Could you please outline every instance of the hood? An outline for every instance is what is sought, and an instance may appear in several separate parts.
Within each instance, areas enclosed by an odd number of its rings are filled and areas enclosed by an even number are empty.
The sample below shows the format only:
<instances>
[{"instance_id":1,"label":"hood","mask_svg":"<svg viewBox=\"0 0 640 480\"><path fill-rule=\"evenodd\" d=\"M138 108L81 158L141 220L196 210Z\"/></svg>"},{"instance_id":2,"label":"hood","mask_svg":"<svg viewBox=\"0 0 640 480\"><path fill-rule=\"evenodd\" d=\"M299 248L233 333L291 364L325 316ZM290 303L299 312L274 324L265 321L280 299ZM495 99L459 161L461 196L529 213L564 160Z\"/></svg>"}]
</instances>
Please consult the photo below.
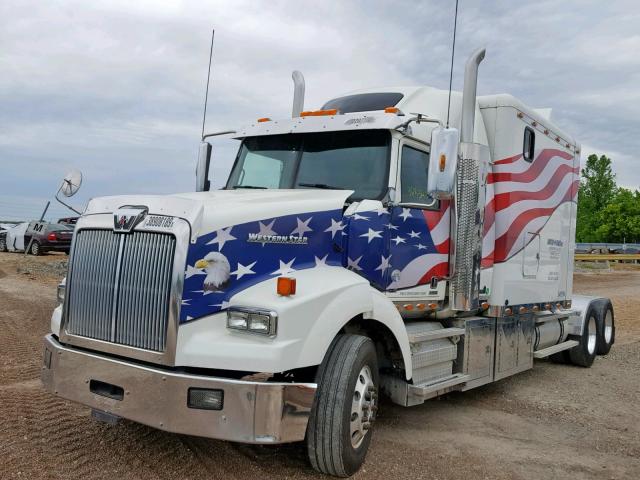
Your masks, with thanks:
<instances>
[{"instance_id":1,"label":"hood","mask_svg":"<svg viewBox=\"0 0 640 480\"><path fill-rule=\"evenodd\" d=\"M99 198L91 201L84 215L111 213L124 205L142 205L148 208L149 214L174 216L186 219L192 226L192 237L188 249L185 268L180 321L184 322L212 314L225 309L233 295L262 281L302 269L315 267L319 265L342 265L341 247L343 239L341 232L345 228L342 222L344 202L353 191L343 190L262 190L238 189L159 196L123 196Z\"/></svg>"},{"instance_id":2,"label":"hood","mask_svg":"<svg viewBox=\"0 0 640 480\"><path fill-rule=\"evenodd\" d=\"M342 209L345 201L353 192L349 190L321 190L317 189L265 190L238 189L204 192L196 192L168 195L128 195L93 198L89 203L84 215L111 213L124 205L143 205L149 208L149 214L173 216L183 218L190 223L192 230L192 241L210 232L231 226L249 222L296 214Z\"/></svg>"}]
</instances>

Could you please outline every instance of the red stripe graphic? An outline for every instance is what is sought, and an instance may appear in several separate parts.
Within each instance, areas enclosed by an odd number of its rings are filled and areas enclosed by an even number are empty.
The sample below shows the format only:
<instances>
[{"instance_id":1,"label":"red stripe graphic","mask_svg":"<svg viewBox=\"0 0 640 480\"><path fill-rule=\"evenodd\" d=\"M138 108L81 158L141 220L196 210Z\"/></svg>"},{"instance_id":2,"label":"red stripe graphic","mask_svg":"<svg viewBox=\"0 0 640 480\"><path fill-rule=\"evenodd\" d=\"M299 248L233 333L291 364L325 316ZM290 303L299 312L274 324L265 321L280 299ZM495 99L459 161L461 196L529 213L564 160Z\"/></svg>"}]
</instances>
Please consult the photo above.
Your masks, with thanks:
<instances>
[{"instance_id":1,"label":"red stripe graphic","mask_svg":"<svg viewBox=\"0 0 640 480\"><path fill-rule=\"evenodd\" d=\"M446 277L448 274L448 266L449 266L448 262L443 262L438 264L433 267L422 276L418 283L420 285L424 284L429 283L434 276L439 277Z\"/></svg>"},{"instance_id":2,"label":"red stripe graphic","mask_svg":"<svg viewBox=\"0 0 640 480\"><path fill-rule=\"evenodd\" d=\"M579 167L572 168L570 165L562 164L556 170L545 187L537 191L515 191L496 194L492 200L485 206L485 214L484 233L486 234L491 227L495 219L495 214L500 211L509 207L517 202L525 200L545 200L549 198L553 195L568 173L579 174Z\"/></svg>"},{"instance_id":3,"label":"red stripe graphic","mask_svg":"<svg viewBox=\"0 0 640 480\"><path fill-rule=\"evenodd\" d=\"M423 214L427 224L429 231L433 231L442 218L444 214L449 206L450 200L442 200L440 203L440 210L423 210Z\"/></svg>"},{"instance_id":4,"label":"red stripe graphic","mask_svg":"<svg viewBox=\"0 0 640 480\"><path fill-rule=\"evenodd\" d=\"M559 157L566 160L572 160L573 158L570 154L560 150L554 149L544 149L538 156L532 164L532 166L525 171L518 173L504 172L492 173L487 176L487 183L509 182L515 182L528 183L536 179L546 166L551 159L555 157Z\"/></svg>"},{"instance_id":5,"label":"red stripe graphic","mask_svg":"<svg viewBox=\"0 0 640 480\"><path fill-rule=\"evenodd\" d=\"M522 157L522 153L514 156L499 160L495 162L494 161L494 165L498 165L509 164L513 163L520 159Z\"/></svg>"},{"instance_id":6,"label":"red stripe graphic","mask_svg":"<svg viewBox=\"0 0 640 480\"><path fill-rule=\"evenodd\" d=\"M554 206L546 208L538 208L530 209L521 213L511 224L508 231L500 237L496 239L495 243L494 256L495 262L500 262L505 261L508 254L511 250L515 242L519 237L523 229L534 219L544 216L550 216L561 204L573 199L576 191L579 184L579 180L575 180L569 187L561 200Z\"/></svg>"}]
</instances>

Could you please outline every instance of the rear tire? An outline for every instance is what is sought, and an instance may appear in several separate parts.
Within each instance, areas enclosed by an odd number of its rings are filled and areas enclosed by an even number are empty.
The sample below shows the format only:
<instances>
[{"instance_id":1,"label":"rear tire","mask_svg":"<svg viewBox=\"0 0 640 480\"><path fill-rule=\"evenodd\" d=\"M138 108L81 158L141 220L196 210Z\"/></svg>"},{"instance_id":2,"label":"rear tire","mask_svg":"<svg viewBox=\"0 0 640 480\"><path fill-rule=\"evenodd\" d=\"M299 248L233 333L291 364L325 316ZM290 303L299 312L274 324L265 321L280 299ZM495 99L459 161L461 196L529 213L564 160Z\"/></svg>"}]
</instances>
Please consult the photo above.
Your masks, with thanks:
<instances>
[{"instance_id":1,"label":"rear tire","mask_svg":"<svg viewBox=\"0 0 640 480\"><path fill-rule=\"evenodd\" d=\"M30 248L30 253L35 256L38 256L42 254L42 251L40 245L38 241L33 241Z\"/></svg>"},{"instance_id":2,"label":"rear tire","mask_svg":"<svg viewBox=\"0 0 640 480\"><path fill-rule=\"evenodd\" d=\"M615 325L613 308L611 303L608 299L605 303L601 312L597 338L597 355L604 355L608 354L615 341Z\"/></svg>"},{"instance_id":3,"label":"rear tire","mask_svg":"<svg viewBox=\"0 0 640 480\"><path fill-rule=\"evenodd\" d=\"M319 369L317 377L318 388L308 424L306 438L308 454L311 464L317 471L334 476L347 477L358 471L365 459L372 436L371 428L376 415L379 378L376 352L373 342L367 337L350 334L344 334L336 337Z\"/></svg>"},{"instance_id":4,"label":"rear tire","mask_svg":"<svg viewBox=\"0 0 640 480\"><path fill-rule=\"evenodd\" d=\"M598 312L590 305L585 318L585 323L582 334L579 340L579 344L568 351L569 357L572 364L584 367L590 367L593 363L596 356L597 346L598 318Z\"/></svg>"}]
</instances>

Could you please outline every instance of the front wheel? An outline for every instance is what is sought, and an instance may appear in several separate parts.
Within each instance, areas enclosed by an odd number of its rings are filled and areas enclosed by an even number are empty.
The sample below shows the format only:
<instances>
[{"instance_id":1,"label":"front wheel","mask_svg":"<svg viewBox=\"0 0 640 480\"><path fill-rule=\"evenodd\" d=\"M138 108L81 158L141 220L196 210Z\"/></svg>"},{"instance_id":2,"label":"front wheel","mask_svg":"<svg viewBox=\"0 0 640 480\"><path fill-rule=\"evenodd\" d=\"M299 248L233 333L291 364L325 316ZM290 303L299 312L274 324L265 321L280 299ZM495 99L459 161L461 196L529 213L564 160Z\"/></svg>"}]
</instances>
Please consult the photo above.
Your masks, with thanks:
<instances>
[{"instance_id":1,"label":"front wheel","mask_svg":"<svg viewBox=\"0 0 640 480\"><path fill-rule=\"evenodd\" d=\"M306 439L309 458L314 469L326 474L344 477L354 474L364 462L372 436L371 428L375 419L378 406L378 389L379 381L376 351L373 342L367 337L350 334L336 336L318 372L317 378L318 388L314 405L309 420Z\"/></svg>"}]
</instances>

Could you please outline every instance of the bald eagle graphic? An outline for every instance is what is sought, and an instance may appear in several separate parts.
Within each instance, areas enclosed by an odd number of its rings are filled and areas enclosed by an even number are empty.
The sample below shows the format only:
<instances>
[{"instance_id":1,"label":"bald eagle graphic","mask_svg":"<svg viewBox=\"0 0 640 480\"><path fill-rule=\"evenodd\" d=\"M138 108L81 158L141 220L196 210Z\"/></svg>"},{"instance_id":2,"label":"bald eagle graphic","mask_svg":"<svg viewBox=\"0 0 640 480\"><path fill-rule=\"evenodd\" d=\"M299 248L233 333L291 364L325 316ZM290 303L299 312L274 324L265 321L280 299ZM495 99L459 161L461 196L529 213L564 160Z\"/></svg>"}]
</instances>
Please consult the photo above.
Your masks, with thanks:
<instances>
[{"instance_id":1,"label":"bald eagle graphic","mask_svg":"<svg viewBox=\"0 0 640 480\"><path fill-rule=\"evenodd\" d=\"M203 269L207 275L204 280L203 290L206 291L218 292L223 290L226 286L230 277L230 265L228 260L222 253L216 252L210 252L202 259L198 260L195 264L195 268L199 268Z\"/></svg>"}]
</instances>

